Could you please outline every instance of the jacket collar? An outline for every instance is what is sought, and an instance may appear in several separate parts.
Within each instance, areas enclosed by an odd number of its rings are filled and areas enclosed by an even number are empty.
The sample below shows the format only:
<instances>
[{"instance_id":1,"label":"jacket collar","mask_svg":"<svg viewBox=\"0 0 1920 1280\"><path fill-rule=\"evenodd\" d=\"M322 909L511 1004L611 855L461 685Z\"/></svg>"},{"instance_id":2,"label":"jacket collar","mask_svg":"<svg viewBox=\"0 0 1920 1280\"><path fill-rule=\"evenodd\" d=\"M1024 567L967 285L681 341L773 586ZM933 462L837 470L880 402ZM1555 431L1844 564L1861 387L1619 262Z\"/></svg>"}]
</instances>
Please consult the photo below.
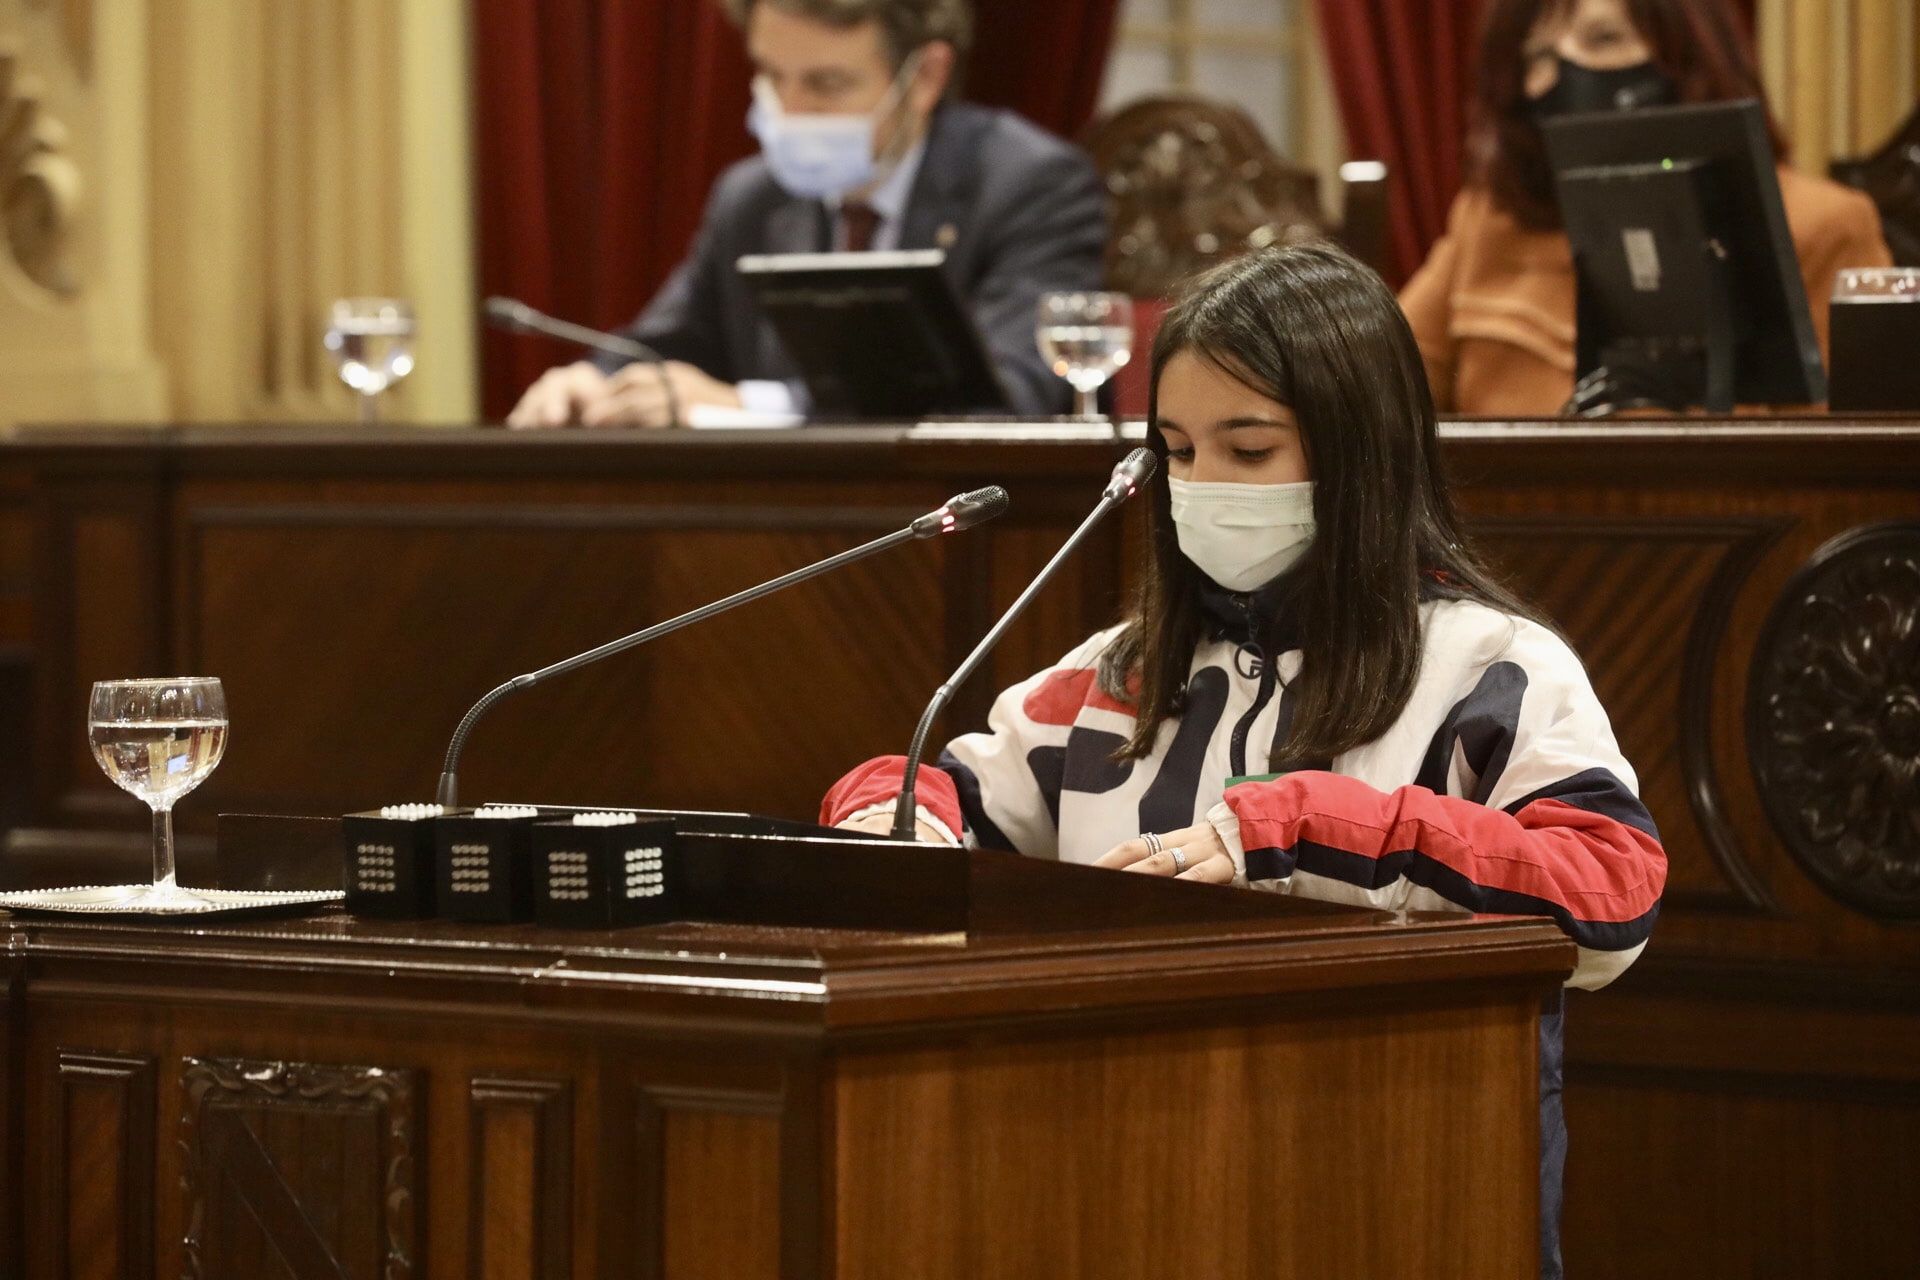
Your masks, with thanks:
<instances>
[{"instance_id":1,"label":"jacket collar","mask_svg":"<svg viewBox=\"0 0 1920 1280\"><path fill-rule=\"evenodd\" d=\"M1300 638L1295 597L1299 579L1291 571L1246 594L1232 592L1201 576L1200 603L1210 637L1265 648L1270 642L1275 648L1275 655L1299 648ZM1431 571L1420 574L1417 593L1420 603L1457 597L1443 576Z\"/></svg>"},{"instance_id":2,"label":"jacket collar","mask_svg":"<svg viewBox=\"0 0 1920 1280\"><path fill-rule=\"evenodd\" d=\"M1244 593L1231 592L1203 577L1199 588L1201 608L1211 636L1238 644L1275 648L1275 656L1299 647L1299 631L1293 598L1297 581L1291 574L1284 574L1266 585Z\"/></svg>"}]
</instances>

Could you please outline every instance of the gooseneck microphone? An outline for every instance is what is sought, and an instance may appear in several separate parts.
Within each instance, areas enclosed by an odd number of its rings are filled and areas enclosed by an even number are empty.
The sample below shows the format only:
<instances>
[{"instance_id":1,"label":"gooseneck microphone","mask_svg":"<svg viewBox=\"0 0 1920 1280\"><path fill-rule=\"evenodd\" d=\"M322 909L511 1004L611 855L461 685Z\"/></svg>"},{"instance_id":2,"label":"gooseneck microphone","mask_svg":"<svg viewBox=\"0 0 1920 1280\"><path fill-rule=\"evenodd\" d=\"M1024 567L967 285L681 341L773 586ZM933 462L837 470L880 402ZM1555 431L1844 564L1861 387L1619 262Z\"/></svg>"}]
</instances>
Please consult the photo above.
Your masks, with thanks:
<instances>
[{"instance_id":1,"label":"gooseneck microphone","mask_svg":"<svg viewBox=\"0 0 1920 1280\"><path fill-rule=\"evenodd\" d=\"M967 679L1044 586L1090 532L1111 511L1132 497L1157 469L1157 460L1150 448L1136 448L1115 467L1097 505L931 699L917 725L907 757L903 781L890 835L895 839L913 840L915 836L917 779L932 724L961 684Z\"/></svg>"},{"instance_id":2,"label":"gooseneck microphone","mask_svg":"<svg viewBox=\"0 0 1920 1280\"><path fill-rule=\"evenodd\" d=\"M651 347L623 335L603 331L552 317L519 300L500 296L490 296L483 303L484 316L492 326L509 332L538 334L629 360L646 363L655 369L666 397L670 427L684 426L682 410L662 355Z\"/></svg>"},{"instance_id":3,"label":"gooseneck microphone","mask_svg":"<svg viewBox=\"0 0 1920 1280\"><path fill-rule=\"evenodd\" d=\"M531 673L518 676L487 693L463 717L450 742L438 787L437 802L451 809L458 806L457 768L463 748L475 725L492 706L510 694L632 648L910 540L923 539L963 531L997 517L1008 509L1009 498L1005 488L990 486L956 496L941 507L917 518L900 530Z\"/></svg>"}]
</instances>

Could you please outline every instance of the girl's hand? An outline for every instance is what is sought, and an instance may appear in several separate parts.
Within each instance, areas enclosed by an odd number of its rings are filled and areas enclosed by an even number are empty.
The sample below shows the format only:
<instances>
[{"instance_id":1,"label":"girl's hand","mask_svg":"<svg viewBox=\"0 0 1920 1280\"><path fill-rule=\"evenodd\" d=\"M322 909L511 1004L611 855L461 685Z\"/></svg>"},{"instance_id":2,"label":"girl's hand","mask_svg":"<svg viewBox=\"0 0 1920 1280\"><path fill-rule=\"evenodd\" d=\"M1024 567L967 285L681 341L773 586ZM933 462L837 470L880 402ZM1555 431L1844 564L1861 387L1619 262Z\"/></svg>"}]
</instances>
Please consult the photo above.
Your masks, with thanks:
<instances>
[{"instance_id":1,"label":"girl's hand","mask_svg":"<svg viewBox=\"0 0 1920 1280\"><path fill-rule=\"evenodd\" d=\"M1159 835L1162 852L1153 852L1145 835L1123 842L1097 860L1096 866L1216 884L1231 884L1237 875L1233 861L1211 824L1204 823ZM1176 860L1173 850L1178 850L1180 857Z\"/></svg>"},{"instance_id":2,"label":"girl's hand","mask_svg":"<svg viewBox=\"0 0 1920 1280\"><path fill-rule=\"evenodd\" d=\"M894 815L890 813L874 813L862 818L850 819L837 824L837 829L846 829L885 835L891 833ZM952 842L925 821L916 821L916 839L922 843L951 847Z\"/></svg>"}]
</instances>

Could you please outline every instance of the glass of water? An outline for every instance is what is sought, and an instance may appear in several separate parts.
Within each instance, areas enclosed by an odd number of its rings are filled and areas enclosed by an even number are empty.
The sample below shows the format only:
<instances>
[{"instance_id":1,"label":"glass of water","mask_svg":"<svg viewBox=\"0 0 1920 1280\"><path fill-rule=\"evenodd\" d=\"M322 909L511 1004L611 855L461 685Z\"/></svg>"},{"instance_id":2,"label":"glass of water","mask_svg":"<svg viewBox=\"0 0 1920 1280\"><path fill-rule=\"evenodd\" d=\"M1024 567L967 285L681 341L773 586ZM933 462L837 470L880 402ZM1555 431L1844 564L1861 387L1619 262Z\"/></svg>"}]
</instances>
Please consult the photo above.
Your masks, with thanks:
<instances>
[{"instance_id":1,"label":"glass of water","mask_svg":"<svg viewBox=\"0 0 1920 1280\"><path fill-rule=\"evenodd\" d=\"M1125 294L1109 292L1062 292L1043 295L1039 306L1038 341L1040 350L1056 374L1069 381L1076 393L1075 415L1084 418L1100 418L1097 400L1098 390L1131 359L1133 333L1132 300Z\"/></svg>"},{"instance_id":2,"label":"glass of water","mask_svg":"<svg viewBox=\"0 0 1920 1280\"><path fill-rule=\"evenodd\" d=\"M338 365L340 379L360 397L360 421L371 424L378 420L378 397L392 385L406 377L413 369L414 314L410 302L392 298L352 297L335 301L324 343Z\"/></svg>"},{"instance_id":3,"label":"glass of water","mask_svg":"<svg viewBox=\"0 0 1920 1280\"><path fill-rule=\"evenodd\" d=\"M177 886L171 816L173 803L203 782L220 762L227 739L228 719L221 681L204 676L97 682L92 688L88 727L91 750L105 773L115 784L149 804L153 822L153 884L138 888L122 906L146 909L192 906L201 900Z\"/></svg>"}]
</instances>

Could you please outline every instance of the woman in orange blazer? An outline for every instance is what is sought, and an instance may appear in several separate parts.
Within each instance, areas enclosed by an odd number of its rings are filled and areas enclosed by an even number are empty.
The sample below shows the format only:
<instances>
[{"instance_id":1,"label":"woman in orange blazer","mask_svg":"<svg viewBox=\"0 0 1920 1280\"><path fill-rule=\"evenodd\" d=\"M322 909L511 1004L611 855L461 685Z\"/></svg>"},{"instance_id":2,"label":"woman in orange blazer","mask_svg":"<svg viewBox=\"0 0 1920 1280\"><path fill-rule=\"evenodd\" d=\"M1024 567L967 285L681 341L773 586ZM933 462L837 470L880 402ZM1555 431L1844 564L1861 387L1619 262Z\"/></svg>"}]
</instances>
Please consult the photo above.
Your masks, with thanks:
<instances>
[{"instance_id":1,"label":"woman in orange blazer","mask_svg":"<svg viewBox=\"0 0 1920 1280\"><path fill-rule=\"evenodd\" d=\"M1468 183L1450 210L1447 231L1399 296L1423 354L1438 409L1464 415L1534 417L1559 413L1574 388L1575 286L1569 245L1561 226L1538 120L1557 113L1763 97L1750 47L1726 0L1490 0L1482 30L1468 144ZM1835 275L1841 267L1891 264L1876 210L1865 194L1781 166L1780 185L1823 357L1827 346L1828 300ZM1772 125L1776 157L1786 152L1778 127Z\"/></svg>"}]
</instances>

